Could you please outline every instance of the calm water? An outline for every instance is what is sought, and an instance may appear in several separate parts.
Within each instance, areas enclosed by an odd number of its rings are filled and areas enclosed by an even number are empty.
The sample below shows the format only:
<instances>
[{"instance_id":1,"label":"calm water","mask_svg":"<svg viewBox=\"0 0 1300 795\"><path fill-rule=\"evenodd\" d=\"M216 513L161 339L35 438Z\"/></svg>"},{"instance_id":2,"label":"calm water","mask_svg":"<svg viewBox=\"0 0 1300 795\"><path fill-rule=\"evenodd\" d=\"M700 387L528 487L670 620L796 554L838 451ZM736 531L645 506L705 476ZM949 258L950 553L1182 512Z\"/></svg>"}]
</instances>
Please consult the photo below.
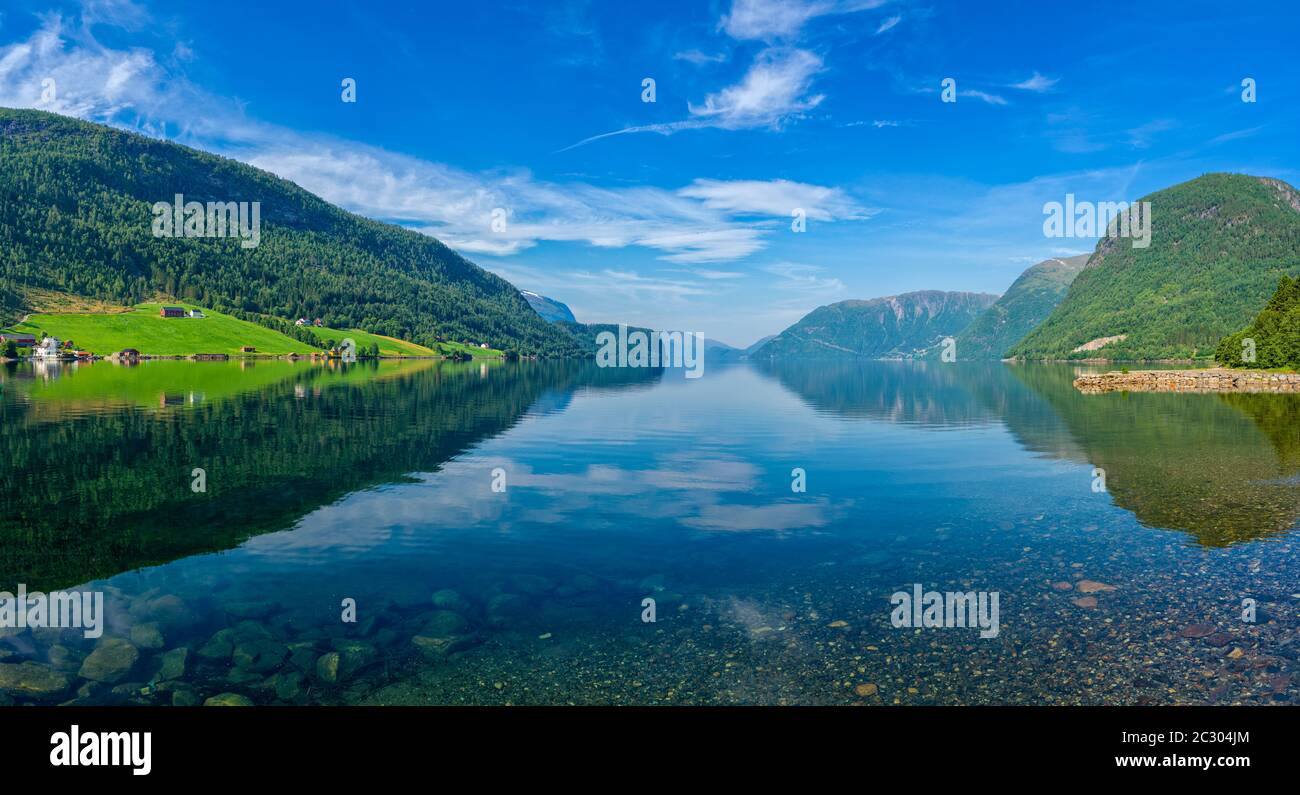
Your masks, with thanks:
<instances>
[{"instance_id":1,"label":"calm water","mask_svg":"<svg viewBox=\"0 0 1300 795\"><path fill-rule=\"evenodd\" d=\"M1293 703L1300 694L1300 547L1300 398L1262 395L1078 395L1072 367L877 363L712 366L696 381L672 371L602 370L589 363L386 362L339 367L269 361L252 364L168 362L0 369L0 589L103 591L108 625L97 643L76 630L0 629L0 703L196 704L213 697L262 703L651 703L656 704ZM999 593L1000 632L988 639L972 628L894 628L889 597L918 583L926 590ZM1256 599L1256 621L1243 621L1243 599ZM793 469L803 469L807 491L792 491ZM342 620L347 599L356 601L356 621ZM195 467L205 470L206 490L195 492ZM654 599L655 621L644 621L644 599Z\"/></svg>"}]
</instances>

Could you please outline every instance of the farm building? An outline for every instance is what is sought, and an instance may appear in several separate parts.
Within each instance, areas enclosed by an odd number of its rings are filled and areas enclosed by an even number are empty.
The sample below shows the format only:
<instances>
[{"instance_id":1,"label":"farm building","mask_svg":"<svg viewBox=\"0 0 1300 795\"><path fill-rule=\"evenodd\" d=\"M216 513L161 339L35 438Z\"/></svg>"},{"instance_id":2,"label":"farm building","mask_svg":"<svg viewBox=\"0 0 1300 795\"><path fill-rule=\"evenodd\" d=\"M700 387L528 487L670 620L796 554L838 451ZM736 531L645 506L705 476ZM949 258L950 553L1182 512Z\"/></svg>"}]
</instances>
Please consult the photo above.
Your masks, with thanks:
<instances>
[{"instance_id":1,"label":"farm building","mask_svg":"<svg viewBox=\"0 0 1300 795\"><path fill-rule=\"evenodd\" d=\"M37 341L34 335L26 333L12 332L0 333L0 346L12 340L17 347L34 347Z\"/></svg>"},{"instance_id":2,"label":"farm building","mask_svg":"<svg viewBox=\"0 0 1300 795\"><path fill-rule=\"evenodd\" d=\"M245 353L251 353L256 352L256 347L252 346L245 345L240 347L240 352Z\"/></svg>"},{"instance_id":3,"label":"farm building","mask_svg":"<svg viewBox=\"0 0 1300 795\"><path fill-rule=\"evenodd\" d=\"M175 307L163 306L160 310L160 317L167 318L173 318L186 317L187 311L180 307Z\"/></svg>"}]
</instances>

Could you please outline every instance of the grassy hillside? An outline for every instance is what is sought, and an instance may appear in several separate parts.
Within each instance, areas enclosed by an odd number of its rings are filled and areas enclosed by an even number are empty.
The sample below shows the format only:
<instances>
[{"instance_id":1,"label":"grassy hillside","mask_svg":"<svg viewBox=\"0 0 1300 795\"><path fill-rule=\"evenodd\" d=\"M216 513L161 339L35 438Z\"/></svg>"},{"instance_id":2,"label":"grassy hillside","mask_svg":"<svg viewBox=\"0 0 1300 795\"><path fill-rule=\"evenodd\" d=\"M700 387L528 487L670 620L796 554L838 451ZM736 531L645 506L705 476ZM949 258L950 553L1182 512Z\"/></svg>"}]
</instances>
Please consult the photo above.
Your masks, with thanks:
<instances>
[{"instance_id":1,"label":"grassy hillside","mask_svg":"<svg viewBox=\"0 0 1300 795\"><path fill-rule=\"evenodd\" d=\"M1065 259L1053 258L1032 266L1021 274L1001 298L981 315L957 337L956 353L959 360L977 360L1000 359L1006 351L1047 318L1064 297L1072 283L1089 259L1089 255L1080 255Z\"/></svg>"},{"instance_id":2,"label":"grassy hillside","mask_svg":"<svg viewBox=\"0 0 1300 795\"><path fill-rule=\"evenodd\" d=\"M1096 358L1123 359L1209 358L1223 337L1244 327L1264 307L1282 275L1300 274L1300 194L1281 181L1236 174L1209 174L1144 197L1152 206L1152 240L1148 249L1134 248L1129 240L1103 238L1089 262L1052 314L1007 353L1014 356L1032 359ZM1095 351L1074 351L1091 340L1128 335Z\"/></svg>"},{"instance_id":3,"label":"grassy hillside","mask_svg":"<svg viewBox=\"0 0 1300 795\"><path fill-rule=\"evenodd\" d=\"M437 351L427 347L380 335L372 334L356 329L337 329L325 327L303 326L307 331L320 340L323 346L332 340L338 346L344 339L352 339L356 344L358 352L368 352L374 345L378 345L380 356L437 356Z\"/></svg>"},{"instance_id":4,"label":"grassy hillside","mask_svg":"<svg viewBox=\"0 0 1300 795\"><path fill-rule=\"evenodd\" d=\"M843 301L816 309L751 354L751 358L823 358L856 357L875 359L909 358L923 356L946 337L957 335L997 300L998 296L984 293L947 292L928 290L875 299Z\"/></svg>"},{"instance_id":5,"label":"grassy hillside","mask_svg":"<svg viewBox=\"0 0 1300 795\"><path fill-rule=\"evenodd\" d=\"M35 314L13 328L41 337L42 333L74 342L78 349L105 355L128 348L134 348L147 355L187 355L195 353L238 354L241 346L250 345L265 354L310 353L318 349L268 328L190 304L173 304L187 309L198 308L207 314L207 318L160 318L159 313L160 304L144 303L124 312L111 314Z\"/></svg>"},{"instance_id":6,"label":"grassy hillside","mask_svg":"<svg viewBox=\"0 0 1300 795\"><path fill-rule=\"evenodd\" d=\"M44 112L0 109L0 322L11 322L30 307L24 296L32 287L130 305L160 297L212 307L229 315L237 312L281 318L320 317L332 328L357 328L430 346L441 340L477 340L523 353L574 355L579 351L570 335L541 319L512 284L480 268L431 237L348 213L280 178L238 162L177 145ZM260 245L245 249L237 237L154 237L154 203L172 201L177 194L196 202L260 202Z\"/></svg>"}]
</instances>

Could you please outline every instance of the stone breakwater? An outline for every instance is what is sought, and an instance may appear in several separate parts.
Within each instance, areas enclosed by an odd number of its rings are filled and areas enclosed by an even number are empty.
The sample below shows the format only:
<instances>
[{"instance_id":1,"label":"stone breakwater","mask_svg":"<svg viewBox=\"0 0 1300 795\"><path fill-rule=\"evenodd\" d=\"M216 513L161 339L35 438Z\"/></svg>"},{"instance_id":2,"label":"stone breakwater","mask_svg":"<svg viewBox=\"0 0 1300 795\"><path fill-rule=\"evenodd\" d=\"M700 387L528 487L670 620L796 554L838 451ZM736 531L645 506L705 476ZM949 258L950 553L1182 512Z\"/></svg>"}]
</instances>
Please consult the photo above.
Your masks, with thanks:
<instances>
[{"instance_id":1,"label":"stone breakwater","mask_svg":"<svg viewBox=\"0 0 1300 795\"><path fill-rule=\"evenodd\" d=\"M1300 374L1215 369L1199 370L1176 370L1113 372L1081 375L1074 380L1074 386L1083 393L1102 393L1120 391L1161 392L1247 392L1300 393Z\"/></svg>"}]
</instances>

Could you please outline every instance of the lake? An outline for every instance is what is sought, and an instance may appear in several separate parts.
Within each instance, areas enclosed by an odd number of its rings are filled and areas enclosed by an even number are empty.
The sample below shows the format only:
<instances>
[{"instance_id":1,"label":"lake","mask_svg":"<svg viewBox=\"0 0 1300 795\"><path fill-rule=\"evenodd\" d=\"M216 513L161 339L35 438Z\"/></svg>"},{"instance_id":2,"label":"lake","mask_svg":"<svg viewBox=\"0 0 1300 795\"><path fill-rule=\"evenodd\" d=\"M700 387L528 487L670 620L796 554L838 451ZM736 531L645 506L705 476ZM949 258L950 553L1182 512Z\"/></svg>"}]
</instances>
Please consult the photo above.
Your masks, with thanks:
<instances>
[{"instance_id":1,"label":"lake","mask_svg":"<svg viewBox=\"0 0 1300 795\"><path fill-rule=\"evenodd\" d=\"M0 703L198 704L208 700L263 704L982 704L1292 703L1300 691L1300 547L1300 398L1283 395L1078 394L1070 382L1081 369L1073 366L883 362L711 363L697 380L674 370L599 368L590 362L375 361L349 365L272 361L0 366L0 591L90 591L104 594L103 638L87 639L82 628L0 628ZM898 623L897 594L996 594L996 631L972 626Z\"/></svg>"}]
</instances>

